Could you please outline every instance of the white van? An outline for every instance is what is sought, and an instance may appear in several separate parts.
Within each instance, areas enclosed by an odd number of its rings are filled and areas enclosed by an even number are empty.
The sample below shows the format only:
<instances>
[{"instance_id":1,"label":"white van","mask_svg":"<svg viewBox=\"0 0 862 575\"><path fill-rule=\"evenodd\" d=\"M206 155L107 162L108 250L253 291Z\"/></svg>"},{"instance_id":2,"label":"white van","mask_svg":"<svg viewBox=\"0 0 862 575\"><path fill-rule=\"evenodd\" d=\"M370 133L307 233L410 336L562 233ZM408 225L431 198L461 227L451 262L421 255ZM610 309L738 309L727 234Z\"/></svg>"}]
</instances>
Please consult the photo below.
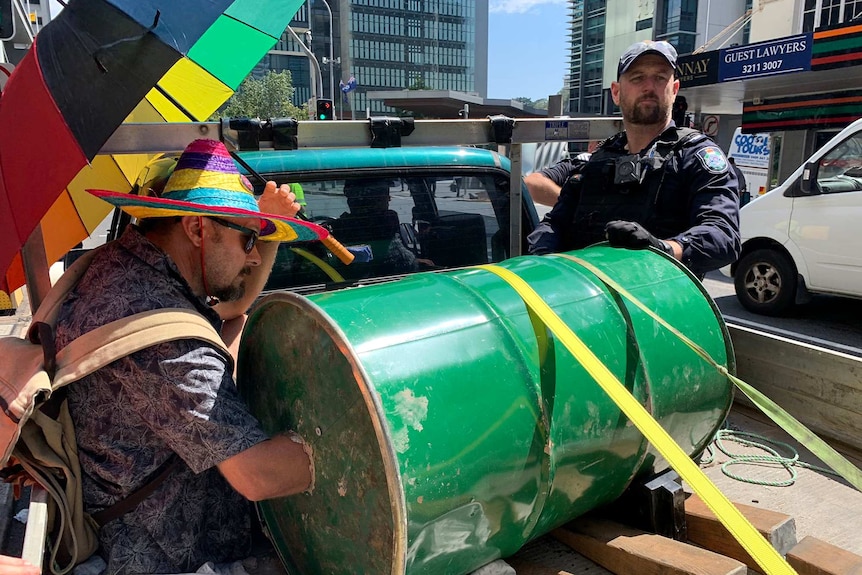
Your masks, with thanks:
<instances>
[{"instance_id":1,"label":"white van","mask_svg":"<svg viewBox=\"0 0 862 575\"><path fill-rule=\"evenodd\" d=\"M794 304L808 302L811 293L823 293L862 298L862 120L856 120L817 151L781 185L743 207L741 213L742 254L736 263L721 269L724 274L734 278L735 290L740 303L751 312L777 316Z\"/></svg>"}]
</instances>

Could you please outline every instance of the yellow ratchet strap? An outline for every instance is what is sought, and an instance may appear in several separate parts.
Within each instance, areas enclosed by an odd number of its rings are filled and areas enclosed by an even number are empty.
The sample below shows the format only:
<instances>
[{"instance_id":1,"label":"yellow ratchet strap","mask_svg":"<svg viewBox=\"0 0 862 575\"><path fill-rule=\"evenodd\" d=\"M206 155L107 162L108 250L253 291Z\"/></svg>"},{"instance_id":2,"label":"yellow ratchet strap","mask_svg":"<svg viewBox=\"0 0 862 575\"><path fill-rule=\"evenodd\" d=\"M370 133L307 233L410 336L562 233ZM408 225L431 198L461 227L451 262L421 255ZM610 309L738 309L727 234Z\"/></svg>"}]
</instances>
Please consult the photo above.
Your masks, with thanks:
<instances>
[{"instance_id":1,"label":"yellow ratchet strap","mask_svg":"<svg viewBox=\"0 0 862 575\"><path fill-rule=\"evenodd\" d=\"M704 502L740 544L758 564L766 575L796 575L795 571L712 482L613 374L523 279L507 269L494 265L481 265L476 267L493 273L506 281L594 379L645 437Z\"/></svg>"},{"instance_id":2,"label":"yellow ratchet strap","mask_svg":"<svg viewBox=\"0 0 862 575\"><path fill-rule=\"evenodd\" d=\"M577 257L566 254L556 254L556 256L568 259L587 269L613 290L636 306L677 337L703 359L721 373L726 375L748 398L776 424L802 444L817 457L858 490L862 492L862 472L833 448L777 404L752 386L728 372L726 368L718 363L703 349L656 314L606 274L590 263Z\"/></svg>"},{"instance_id":3,"label":"yellow ratchet strap","mask_svg":"<svg viewBox=\"0 0 862 575\"><path fill-rule=\"evenodd\" d=\"M336 282L342 282L346 280L330 265L326 262L305 249L297 247L291 247L290 249L295 253L305 258L313 263L327 275L332 280Z\"/></svg>"}]
</instances>

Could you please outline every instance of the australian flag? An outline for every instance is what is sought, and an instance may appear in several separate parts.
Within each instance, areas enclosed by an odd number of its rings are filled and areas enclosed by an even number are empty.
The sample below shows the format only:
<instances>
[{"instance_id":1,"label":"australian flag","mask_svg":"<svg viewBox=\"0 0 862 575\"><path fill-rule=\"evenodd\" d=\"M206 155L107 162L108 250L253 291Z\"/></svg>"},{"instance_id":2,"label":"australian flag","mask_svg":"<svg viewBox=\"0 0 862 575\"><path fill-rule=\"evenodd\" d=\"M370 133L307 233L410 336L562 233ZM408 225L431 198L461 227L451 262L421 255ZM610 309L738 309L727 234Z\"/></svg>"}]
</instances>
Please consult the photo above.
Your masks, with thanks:
<instances>
[{"instance_id":1,"label":"australian flag","mask_svg":"<svg viewBox=\"0 0 862 575\"><path fill-rule=\"evenodd\" d=\"M349 103L348 102L347 94L357 88L357 80L352 75L346 83L342 79L339 83L340 89L343 94L343 99L345 103Z\"/></svg>"}]
</instances>

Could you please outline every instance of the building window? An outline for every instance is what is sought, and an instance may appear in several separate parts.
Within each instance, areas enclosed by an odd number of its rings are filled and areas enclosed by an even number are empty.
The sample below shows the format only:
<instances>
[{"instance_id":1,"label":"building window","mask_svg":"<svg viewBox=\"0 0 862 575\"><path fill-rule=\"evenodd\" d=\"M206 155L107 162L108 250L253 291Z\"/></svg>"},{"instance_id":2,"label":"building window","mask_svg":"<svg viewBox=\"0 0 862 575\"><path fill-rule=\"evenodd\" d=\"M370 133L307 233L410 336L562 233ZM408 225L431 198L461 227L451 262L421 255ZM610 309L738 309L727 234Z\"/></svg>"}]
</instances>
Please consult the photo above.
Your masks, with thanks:
<instances>
[{"instance_id":1,"label":"building window","mask_svg":"<svg viewBox=\"0 0 862 575\"><path fill-rule=\"evenodd\" d=\"M822 28L831 27L856 20L862 19L862 0L805 0L803 8L803 17L802 32L810 32Z\"/></svg>"},{"instance_id":2,"label":"building window","mask_svg":"<svg viewBox=\"0 0 862 575\"><path fill-rule=\"evenodd\" d=\"M653 22L652 18L648 18L637 21L635 25L635 30L637 31L644 30L652 28Z\"/></svg>"},{"instance_id":3,"label":"building window","mask_svg":"<svg viewBox=\"0 0 862 575\"><path fill-rule=\"evenodd\" d=\"M841 9L842 0L823 0L823 6L821 10L820 21L820 27L827 27L841 23Z\"/></svg>"}]
</instances>

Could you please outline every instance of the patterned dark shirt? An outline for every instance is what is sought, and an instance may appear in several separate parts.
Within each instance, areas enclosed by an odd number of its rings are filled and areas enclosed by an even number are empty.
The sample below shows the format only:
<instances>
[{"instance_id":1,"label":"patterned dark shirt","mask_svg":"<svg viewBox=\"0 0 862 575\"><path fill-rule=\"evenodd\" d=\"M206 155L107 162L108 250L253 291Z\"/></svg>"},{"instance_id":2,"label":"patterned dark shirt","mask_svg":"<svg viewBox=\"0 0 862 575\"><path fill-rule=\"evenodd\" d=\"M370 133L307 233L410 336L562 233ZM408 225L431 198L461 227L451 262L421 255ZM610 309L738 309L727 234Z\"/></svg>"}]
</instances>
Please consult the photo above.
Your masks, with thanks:
<instances>
[{"instance_id":1,"label":"patterned dark shirt","mask_svg":"<svg viewBox=\"0 0 862 575\"><path fill-rule=\"evenodd\" d=\"M156 345L121 359L68 387L69 408L75 427L82 469L85 510L92 513L105 509L147 483L175 452L182 461L165 482L135 509L104 526L100 532L100 553L107 562L107 574L194 572L205 561L224 562L248 556L251 542L251 504L233 489L214 466L268 438L239 396L232 377L233 361L216 347L198 340L182 340ZM220 328L220 317L191 291L172 260L131 227L120 239L105 246L61 308L57 331L58 350L76 337L110 321L142 311L171 307L194 309Z\"/></svg>"}]
</instances>

